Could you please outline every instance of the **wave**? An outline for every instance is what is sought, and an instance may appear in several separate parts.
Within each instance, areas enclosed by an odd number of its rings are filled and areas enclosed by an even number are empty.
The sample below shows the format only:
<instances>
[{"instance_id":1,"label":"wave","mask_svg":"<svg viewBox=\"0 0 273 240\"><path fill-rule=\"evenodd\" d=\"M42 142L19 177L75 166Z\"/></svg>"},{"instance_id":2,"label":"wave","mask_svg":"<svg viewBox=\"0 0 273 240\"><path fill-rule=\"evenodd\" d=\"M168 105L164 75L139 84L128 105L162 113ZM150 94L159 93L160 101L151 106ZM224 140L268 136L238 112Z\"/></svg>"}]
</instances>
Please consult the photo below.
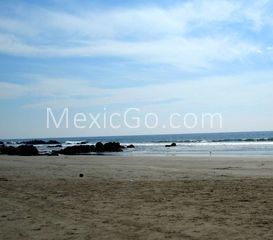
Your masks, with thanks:
<instances>
[{"instance_id":1,"label":"wave","mask_svg":"<svg viewBox=\"0 0 273 240\"><path fill-rule=\"evenodd\" d=\"M187 140L174 140L176 139L170 140L165 140L151 141L154 143L169 143L173 142L180 143L214 143L231 142L273 142L273 137L271 138L251 138L227 139L223 139L209 140L205 139Z\"/></svg>"}]
</instances>

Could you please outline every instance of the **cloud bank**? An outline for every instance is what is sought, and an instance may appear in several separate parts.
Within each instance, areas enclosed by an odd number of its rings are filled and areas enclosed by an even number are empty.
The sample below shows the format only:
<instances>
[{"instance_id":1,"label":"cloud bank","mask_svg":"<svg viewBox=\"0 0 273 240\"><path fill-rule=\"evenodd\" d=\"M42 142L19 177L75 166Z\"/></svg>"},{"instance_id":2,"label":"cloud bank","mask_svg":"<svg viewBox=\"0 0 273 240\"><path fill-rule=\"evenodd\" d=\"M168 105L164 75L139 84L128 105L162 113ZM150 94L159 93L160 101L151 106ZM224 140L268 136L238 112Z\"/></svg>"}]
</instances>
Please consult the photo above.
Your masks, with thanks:
<instances>
[{"instance_id":1,"label":"cloud bank","mask_svg":"<svg viewBox=\"0 0 273 240\"><path fill-rule=\"evenodd\" d=\"M261 17L267 14L269 1L261 1L257 3L250 1L205 1L186 2L165 8L154 6L129 8L91 9L84 10L80 8L73 11L63 11L22 4L19 12L18 7L13 9L14 16L2 16L0 20L0 53L7 54L32 57L93 57L102 56L122 58L149 63L160 63L173 65L177 67L186 69L193 68L207 68L218 62L242 61L250 55L260 54L267 49L263 42L258 42L246 37L249 33L254 33L269 26L273 22L270 17Z\"/></svg>"}]
</instances>

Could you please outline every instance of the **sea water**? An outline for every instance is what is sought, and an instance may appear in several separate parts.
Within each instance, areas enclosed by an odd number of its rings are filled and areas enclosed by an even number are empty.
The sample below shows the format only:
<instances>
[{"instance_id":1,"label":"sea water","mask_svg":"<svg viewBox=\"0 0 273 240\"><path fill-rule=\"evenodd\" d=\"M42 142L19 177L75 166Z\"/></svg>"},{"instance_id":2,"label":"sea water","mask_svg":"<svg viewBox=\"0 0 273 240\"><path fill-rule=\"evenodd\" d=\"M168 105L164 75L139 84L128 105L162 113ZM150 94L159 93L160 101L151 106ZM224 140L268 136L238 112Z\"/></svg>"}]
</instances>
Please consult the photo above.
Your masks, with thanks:
<instances>
[{"instance_id":1,"label":"sea water","mask_svg":"<svg viewBox=\"0 0 273 240\"><path fill-rule=\"evenodd\" d=\"M94 144L97 142L107 142L114 141L119 142L123 145L133 144L136 148L132 149L126 149L121 153L114 153L114 155L131 155L135 156L142 155L172 155L176 156L183 155L260 155L273 155L273 131L269 131L265 132L244 132L222 133L183 134L146 135L124 136L91 137L52 138L50 138L61 142L62 148L87 142L83 144ZM50 152L53 148L47 145L36 145L40 152ZM16 139L14 140L8 140L10 145L18 145L22 141L27 139ZM176 147L164 147L174 141L177 145ZM49 139L41 139L45 141Z\"/></svg>"}]
</instances>

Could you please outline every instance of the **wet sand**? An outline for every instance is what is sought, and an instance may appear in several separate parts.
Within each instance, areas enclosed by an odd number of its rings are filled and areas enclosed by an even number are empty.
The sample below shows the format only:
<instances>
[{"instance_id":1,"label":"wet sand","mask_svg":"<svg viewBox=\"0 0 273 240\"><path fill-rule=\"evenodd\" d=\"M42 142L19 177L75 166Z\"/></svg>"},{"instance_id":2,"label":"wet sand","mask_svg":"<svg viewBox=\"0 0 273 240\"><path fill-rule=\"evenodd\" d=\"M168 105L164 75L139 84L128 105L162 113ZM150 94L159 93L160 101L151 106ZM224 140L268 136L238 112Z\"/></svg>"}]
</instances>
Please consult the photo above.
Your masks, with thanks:
<instances>
[{"instance_id":1,"label":"wet sand","mask_svg":"<svg viewBox=\"0 0 273 240\"><path fill-rule=\"evenodd\" d=\"M273 239L273 157L126 157L84 156L32 157L0 156L0 239L203 239ZM80 173L84 174L83 178L78 177Z\"/></svg>"}]
</instances>

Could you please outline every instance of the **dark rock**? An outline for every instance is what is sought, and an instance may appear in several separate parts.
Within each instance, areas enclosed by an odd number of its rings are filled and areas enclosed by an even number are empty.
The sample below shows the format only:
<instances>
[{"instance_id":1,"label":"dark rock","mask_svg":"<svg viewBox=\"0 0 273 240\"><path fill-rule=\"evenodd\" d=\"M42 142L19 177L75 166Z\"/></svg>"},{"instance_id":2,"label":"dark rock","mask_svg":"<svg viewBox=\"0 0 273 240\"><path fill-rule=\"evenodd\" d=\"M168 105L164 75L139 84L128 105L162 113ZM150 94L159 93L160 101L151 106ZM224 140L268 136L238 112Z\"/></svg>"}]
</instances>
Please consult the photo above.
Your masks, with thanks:
<instances>
[{"instance_id":1,"label":"dark rock","mask_svg":"<svg viewBox=\"0 0 273 240\"><path fill-rule=\"evenodd\" d=\"M96 147L93 145L89 145L90 149L90 152L95 152L96 151Z\"/></svg>"},{"instance_id":2,"label":"dark rock","mask_svg":"<svg viewBox=\"0 0 273 240\"><path fill-rule=\"evenodd\" d=\"M177 146L176 143L173 143L169 145L165 145L165 147L173 147Z\"/></svg>"},{"instance_id":3,"label":"dark rock","mask_svg":"<svg viewBox=\"0 0 273 240\"><path fill-rule=\"evenodd\" d=\"M78 144L87 144L89 142L85 141L83 141Z\"/></svg>"},{"instance_id":4,"label":"dark rock","mask_svg":"<svg viewBox=\"0 0 273 240\"><path fill-rule=\"evenodd\" d=\"M1 141L0 140L0 145L3 145L5 143Z\"/></svg>"},{"instance_id":5,"label":"dark rock","mask_svg":"<svg viewBox=\"0 0 273 240\"><path fill-rule=\"evenodd\" d=\"M0 147L1 154L16 155L17 151L16 153L16 148L11 146L1 146L1 149Z\"/></svg>"},{"instance_id":6,"label":"dark rock","mask_svg":"<svg viewBox=\"0 0 273 240\"><path fill-rule=\"evenodd\" d=\"M100 142L97 142L95 146L93 145L80 145L70 146L63 149L59 151L53 151L62 154L69 155L80 154L84 154L92 152L118 152L123 151L122 148L122 147L119 142L109 142L104 144Z\"/></svg>"},{"instance_id":7,"label":"dark rock","mask_svg":"<svg viewBox=\"0 0 273 240\"><path fill-rule=\"evenodd\" d=\"M103 147L103 151L106 152L118 152L122 151L122 147L119 142L107 142L109 143L105 143Z\"/></svg>"},{"instance_id":8,"label":"dark rock","mask_svg":"<svg viewBox=\"0 0 273 240\"><path fill-rule=\"evenodd\" d=\"M8 146L4 146L1 148L1 152L2 154L13 155L27 156L31 156L38 155L39 153L36 147L35 147L31 145L21 145L17 147Z\"/></svg>"},{"instance_id":9,"label":"dark rock","mask_svg":"<svg viewBox=\"0 0 273 240\"><path fill-rule=\"evenodd\" d=\"M79 177L83 178L81 177L84 177L84 175L85 174L81 173L80 172Z\"/></svg>"},{"instance_id":10,"label":"dark rock","mask_svg":"<svg viewBox=\"0 0 273 240\"><path fill-rule=\"evenodd\" d=\"M24 144L37 145L52 144L59 144L61 143L55 140L44 141L42 140L29 140L31 141L27 141L21 142Z\"/></svg>"},{"instance_id":11,"label":"dark rock","mask_svg":"<svg viewBox=\"0 0 273 240\"><path fill-rule=\"evenodd\" d=\"M46 144L46 142L42 140L28 140L30 141L25 141L21 143L25 144L38 145L42 144Z\"/></svg>"},{"instance_id":12,"label":"dark rock","mask_svg":"<svg viewBox=\"0 0 273 240\"><path fill-rule=\"evenodd\" d=\"M126 147L128 148L134 148L136 147L132 144L131 144Z\"/></svg>"},{"instance_id":13,"label":"dark rock","mask_svg":"<svg viewBox=\"0 0 273 240\"><path fill-rule=\"evenodd\" d=\"M36 147L35 147L31 145L22 145L18 147L17 148L18 154L24 156L29 156L38 155L39 153Z\"/></svg>"},{"instance_id":14,"label":"dark rock","mask_svg":"<svg viewBox=\"0 0 273 240\"><path fill-rule=\"evenodd\" d=\"M75 146L70 146L63 149L58 152L58 153L66 155L71 155L87 153L93 152L95 148L92 144L91 146L89 145L77 145Z\"/></svg>"},{"instance_id":15,"label":"dark rock","mask_svg":"<svg viewBox=\"0 0 273 240\"><path fill-rule=\"evenodd\" d=\"M95 146L95 151L98 152L103 152L104 151L104 147L103 143L99 142L97 142Z\"/></svg>"}]
</instances>

